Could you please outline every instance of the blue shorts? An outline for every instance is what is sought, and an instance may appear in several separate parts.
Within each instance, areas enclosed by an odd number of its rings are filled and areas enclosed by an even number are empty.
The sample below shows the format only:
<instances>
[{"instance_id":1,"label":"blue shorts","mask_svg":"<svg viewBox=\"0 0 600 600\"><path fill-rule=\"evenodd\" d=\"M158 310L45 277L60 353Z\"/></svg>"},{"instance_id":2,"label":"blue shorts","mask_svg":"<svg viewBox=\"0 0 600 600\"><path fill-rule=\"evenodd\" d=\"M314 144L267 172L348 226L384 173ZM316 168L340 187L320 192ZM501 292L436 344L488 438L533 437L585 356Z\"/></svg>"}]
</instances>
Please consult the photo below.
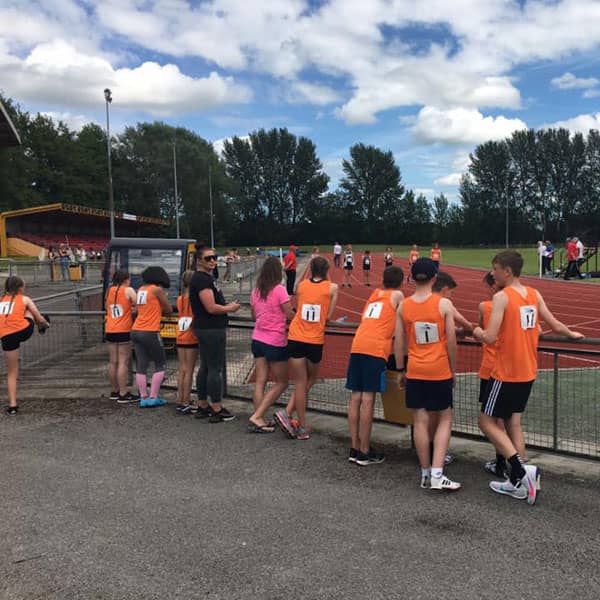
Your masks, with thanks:
<instances>
[{"instance_id":1,"label":"blue shorts","mask_svg":"<svg viewBox=\"0 0 600 600\"><path fill-rule=\"evenodd\" d=\"M350 360L347 372L346 388L354 392L381 392L385 391L385 381L386 361L381 358L363 354L353 353L350 356Z\"/></svg>"},{"instance_id":2,"label":"blue shorts","mask_svg":"<svg viewBox=\"0 0 600 600\"><path fill-rule=\"evenodd\" d=\"M255 358L264 358L269 362L286 362L289 357L288 352L286 347L280 347L267 344L256 340L252 340L251 347L252 353Z\"/></svg>"},{"instance_id":3,"label":"blue shorts","mask_svg":"<svg viewBox=\"0 0 600 600\"><path fill-rule=\"evenodd\" d=\"M441 411L453 407L453 380L451 379L437 381L413 379L406 379L406 407L412 409L424 409L430 411Z\"/></svg>"}]
</instances>

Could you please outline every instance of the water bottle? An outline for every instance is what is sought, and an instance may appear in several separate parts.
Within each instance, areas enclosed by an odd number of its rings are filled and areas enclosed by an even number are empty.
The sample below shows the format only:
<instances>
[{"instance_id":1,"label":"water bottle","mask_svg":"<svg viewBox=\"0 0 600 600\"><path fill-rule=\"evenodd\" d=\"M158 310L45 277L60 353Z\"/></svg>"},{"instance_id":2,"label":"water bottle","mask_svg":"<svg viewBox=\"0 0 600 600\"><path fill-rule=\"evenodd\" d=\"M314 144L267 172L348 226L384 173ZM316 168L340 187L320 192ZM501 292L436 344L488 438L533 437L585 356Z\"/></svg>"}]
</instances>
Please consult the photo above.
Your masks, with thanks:
<instances>
[{"instance_id":1,"label":"water bottle","mask_svg":"<svg viewBox=\"0 0 600 600\"><path fill-rule=\"evenodd\" d=\"M346 315L344 315L340 317L334 322L338 322L340 323L344 322L348 320L348 316Z\"/></svg>"}]
</instances>

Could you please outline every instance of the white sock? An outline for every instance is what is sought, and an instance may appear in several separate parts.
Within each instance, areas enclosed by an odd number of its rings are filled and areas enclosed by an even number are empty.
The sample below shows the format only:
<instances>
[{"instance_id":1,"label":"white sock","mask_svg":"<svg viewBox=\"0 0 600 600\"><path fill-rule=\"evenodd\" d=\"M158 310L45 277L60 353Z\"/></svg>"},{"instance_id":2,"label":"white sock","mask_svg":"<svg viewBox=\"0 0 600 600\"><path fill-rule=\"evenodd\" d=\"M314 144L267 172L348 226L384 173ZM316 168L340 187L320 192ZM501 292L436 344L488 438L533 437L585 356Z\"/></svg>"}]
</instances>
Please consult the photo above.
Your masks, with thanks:
<instances>
[{"instance_id":1,"label":"white sock","mask_svg":"<svg viewBox=\"0 0 600 600\"><path fill-rule=\"evenodd\" d=\"M434 478L438 479L442 477L443 473L443 469L441 468L432 468L431 470L431 474L432 478Z\"/></svg>"},{"instance_id":2,"label":"white sock","mask_svg":"<svg viewBox=\"0 0 600 600\"><path fill-rule=\"evenodd\" d=\"M430 469L421 469L421 476L424 477L430 477Z\"/></svg>"}]
</instances>

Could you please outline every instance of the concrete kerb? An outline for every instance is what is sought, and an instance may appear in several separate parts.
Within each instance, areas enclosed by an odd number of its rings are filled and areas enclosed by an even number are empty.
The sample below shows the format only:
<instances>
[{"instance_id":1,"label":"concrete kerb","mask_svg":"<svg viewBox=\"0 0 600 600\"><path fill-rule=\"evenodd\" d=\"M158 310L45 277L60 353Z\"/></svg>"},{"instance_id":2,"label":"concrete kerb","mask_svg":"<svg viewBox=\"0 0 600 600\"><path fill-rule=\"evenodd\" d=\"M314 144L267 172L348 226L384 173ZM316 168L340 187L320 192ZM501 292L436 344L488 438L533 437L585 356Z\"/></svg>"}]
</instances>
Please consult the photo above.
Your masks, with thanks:
<instances>
[{"instance_id":1,"label":"concrete kerb","mask_svg":"<svg viewBox=\"0 0 600 600\"><path fill-rule=\"evenodd\" d=\"M600 480L600 462L581 458L554 454L533 449L528 449L528 458L530 463L538 466L544 471L583 480ZM488 442L459 437L452 437L450 445L450 451L455 457L456 461L473 463L482 469L483 463L495 456L492 446ZM409 452L415 452L411 448L410 428L376 421L373 426L372 441L375 446L392 447L404 449ZM309 410L308 420L316 432L328 435L338 440L349 439L347 422L345 416L339 416L314 412ZM227 407L242 418L249 416L252 412L252 402L234 399L226 400Z\"/></svg>"}]
</instances>

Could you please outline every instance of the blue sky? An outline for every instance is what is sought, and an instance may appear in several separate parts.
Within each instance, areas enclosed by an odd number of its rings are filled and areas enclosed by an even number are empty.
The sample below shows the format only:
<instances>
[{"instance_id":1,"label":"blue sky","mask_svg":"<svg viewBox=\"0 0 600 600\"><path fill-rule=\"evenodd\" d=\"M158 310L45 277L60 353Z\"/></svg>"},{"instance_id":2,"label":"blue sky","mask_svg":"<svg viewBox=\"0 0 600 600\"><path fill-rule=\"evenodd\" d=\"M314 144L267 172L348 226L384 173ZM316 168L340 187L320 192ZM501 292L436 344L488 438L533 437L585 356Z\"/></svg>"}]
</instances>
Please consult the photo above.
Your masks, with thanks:
<instances>
[{"instance_id":1,"label":"blue sky","mask_svg":"<svg viewBox=\"0 0 600 600\"><path fill-rule=\"evenodd\" d=\"M506 137L517 128L561 125L578 132L600 127L600 3L596 0L517 1L505 0L332 0L325 2L301 0L102 0L55 0L51 2L0 0L0 89L29 110L47 113L76 127L90 120L104 125L103 88L111 87L114 99L111 109L113 131L142 120L156 119L190 128L214 142L260 128L283 127L312 139L335 188L350 145L361 142L392 150L400 167L405 185L431 197L440 191L455 200L458 180L468 164L468 155L479 142Z\"/></svg>"}]
</instances>

